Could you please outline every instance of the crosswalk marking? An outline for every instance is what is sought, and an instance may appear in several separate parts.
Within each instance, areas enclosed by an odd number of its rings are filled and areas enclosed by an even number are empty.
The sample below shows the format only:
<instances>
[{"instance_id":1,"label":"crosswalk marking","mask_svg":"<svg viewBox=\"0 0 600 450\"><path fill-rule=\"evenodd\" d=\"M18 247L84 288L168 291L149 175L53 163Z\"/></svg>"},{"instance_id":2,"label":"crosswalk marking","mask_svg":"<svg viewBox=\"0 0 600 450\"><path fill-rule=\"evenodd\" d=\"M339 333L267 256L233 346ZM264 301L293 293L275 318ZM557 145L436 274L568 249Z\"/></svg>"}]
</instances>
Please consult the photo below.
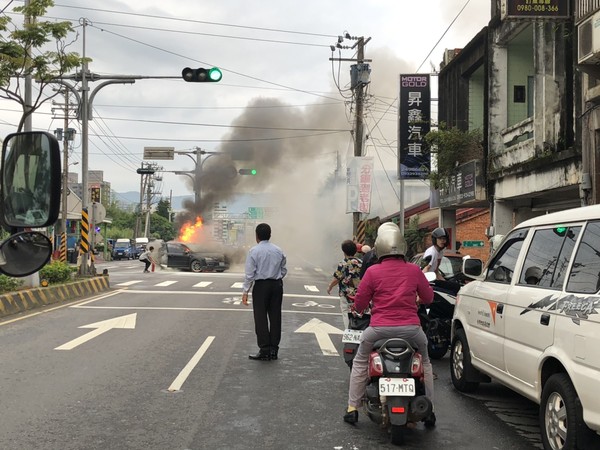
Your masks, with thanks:
<instances>
[{"instance_id":1,"label":"crosswalk marking","mask_svg":"<svg viewBox=\"0 0 600 450\"><path fill-rule=\"evenodd\" d=\"M243 282L237 282L233 284L232 283L231 288L241 288L239 289L243 288Z\"/></svg>"},{"instance_id":2,"label":"crosswalk marking","mask_svg":"<svg viewBox=\"0 0 600 450\"><path fill-rule=\"evenodd\" d=\"M134 281L130 281L117 284L117 286L129 286L143 282L140 280L132 280Z\"/></svg>"},{"instance_id":3,"label":"crosswalk marking","mask_svg":"<svg viewBox=\"0 0 600 450\"><path fill-rule=\"evenodd\" d=\"M198 283L194 285L192 286L194 287L201 287L201 288L209 286L209 285L213 283L210 281L203 281Z\"/></svg>"},{"instance_id":4,"label":"crosswalk marking","mask_svg":"<svg viewBox=\"0 0 600 450\"><path fill-rule=\"evenodd\" d=\"M305 285L304 287L307 291L314 292L319 292L319 290L316 286L312 285Z\"/></svg>"},{"instance_id":5,"label":"crosswalk marking","mask_svg":"<svg viewBox=\"0 0 600 450\"><path fill-rule=\"evenodd\" d=\"M166 281L159 283L154 286L163 287L169 286L176 283L177 283L177 281Z\"/></svg>"}]
</instances>

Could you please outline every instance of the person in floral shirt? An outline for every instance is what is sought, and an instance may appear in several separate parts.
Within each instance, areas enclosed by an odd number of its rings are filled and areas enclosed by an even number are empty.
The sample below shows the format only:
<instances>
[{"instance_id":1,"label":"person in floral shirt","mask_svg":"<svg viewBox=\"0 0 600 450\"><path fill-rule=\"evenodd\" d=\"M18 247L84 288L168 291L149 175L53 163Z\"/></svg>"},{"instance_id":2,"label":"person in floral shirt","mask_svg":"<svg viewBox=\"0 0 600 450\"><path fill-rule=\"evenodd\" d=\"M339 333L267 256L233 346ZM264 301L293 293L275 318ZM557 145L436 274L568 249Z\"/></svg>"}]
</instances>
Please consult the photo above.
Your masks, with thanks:
<instances>
[{"instance_id":1,"label":"person in floral shirt","mask_svg":"<svg viewBox=\"0 0 600 450\"><path fill-rule=\"evenodd\" d=\"M362 261L354 256L357 251L357 246L352 240L346 240L340 245L345 258L339 263L327 290L329 295L333 287L337 284L339 289L340 305L345 328L348 328L350 308L360 280L360 274Z\"/></svg>"}]
</instances>

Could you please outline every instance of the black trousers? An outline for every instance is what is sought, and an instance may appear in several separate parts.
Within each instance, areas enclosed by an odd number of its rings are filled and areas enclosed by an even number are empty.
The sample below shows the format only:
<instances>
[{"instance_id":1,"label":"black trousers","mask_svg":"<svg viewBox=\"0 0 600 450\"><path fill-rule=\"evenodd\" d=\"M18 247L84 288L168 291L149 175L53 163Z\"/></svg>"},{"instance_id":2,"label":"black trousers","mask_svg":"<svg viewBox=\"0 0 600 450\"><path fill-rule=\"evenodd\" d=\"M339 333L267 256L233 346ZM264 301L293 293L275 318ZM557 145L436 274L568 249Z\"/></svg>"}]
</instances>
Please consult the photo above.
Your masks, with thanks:
<instances>
[{"instance_id":1,"label":"black trousers","mask_svg":"<svg viewBox=\"0 0 600 450\"><path fill-rule=\"evenodd\" d=\"M255 280L252 292L252 298L255 326L255 330L257 337L257 343L261 353L278 352L281 336L281 314L283 294L283 284L282 280Z\"/></svg>"},{"instance_id":2,"label":"black trousers","mask_svg":"<svg viewBox=\"0 0 600 450\"><path fill-rule=\"evenodd\" d=\"M140 260L140 261L145 263L145 269L144 269L146 272L151 265L151 261L148 259L142 259L144 260Z\"/></svg>"}]
</instances>

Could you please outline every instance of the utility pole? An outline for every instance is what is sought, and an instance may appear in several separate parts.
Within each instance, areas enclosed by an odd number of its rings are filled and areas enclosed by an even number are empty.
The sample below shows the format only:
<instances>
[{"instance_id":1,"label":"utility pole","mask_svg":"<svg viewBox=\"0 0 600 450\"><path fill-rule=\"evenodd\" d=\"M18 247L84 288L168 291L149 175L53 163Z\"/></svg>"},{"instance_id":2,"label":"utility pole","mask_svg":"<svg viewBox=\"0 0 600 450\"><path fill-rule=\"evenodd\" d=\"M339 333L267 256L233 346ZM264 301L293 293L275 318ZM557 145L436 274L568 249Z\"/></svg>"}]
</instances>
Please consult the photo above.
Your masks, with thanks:
<instances>
[{"instance_id":1,"label":"utility pole","mask_svg":"<svg viewBox=\"0 0 600 450\"><path fill-rule=\"evenodd\" d=\"M352 67L351 74L351 88L354 92L355 104L354 153L355 158L363 156L364 133L363 109L364 111L364 87L366 83L361 75L369 71L367 62L371 62L371 59L365 59L364 52L365 47L371 38L357 37L350 36L348 32L343 36L339 36L336 44L331 46L332 53L336 49L357 49L357 55L356 59L339 58L330 58L331 61L350 61L358 63ZM353 212L353 234L356 235L361 216L361 212ZM355 44L351 47L340 45L345 39L356 40Z\"/></svg>"},{"instance_id":2,"label":"utility pole","mask_svg":"<svg viewBox=\"0 0 600 450\"><path fill-rule=\"evenodd\" d=\"M363 131L364 83L358 82L354 89L356 105L355 115L355 131L354 154L355 157L361 157L363 154L363 142L364 133ZM357 42L352 48L358 47L357 52L357 64L361 66L364 62L364 51L365 41L364 37L359 37ZM356 235L360 219L361 212L353 212L353 235Z\"/></svg>"}]
</instances>

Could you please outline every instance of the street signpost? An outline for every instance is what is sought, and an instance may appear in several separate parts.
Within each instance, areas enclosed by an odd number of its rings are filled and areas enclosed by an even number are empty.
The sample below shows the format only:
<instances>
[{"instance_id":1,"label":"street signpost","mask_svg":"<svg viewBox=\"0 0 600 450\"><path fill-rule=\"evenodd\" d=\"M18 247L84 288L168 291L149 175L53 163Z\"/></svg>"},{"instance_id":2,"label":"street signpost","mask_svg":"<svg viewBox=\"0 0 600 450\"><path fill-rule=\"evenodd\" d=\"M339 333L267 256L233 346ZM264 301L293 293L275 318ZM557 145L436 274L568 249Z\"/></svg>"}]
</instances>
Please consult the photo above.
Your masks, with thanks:
<instances>
[{"instance_id":1,"label":"street signpost","mask_svg":"<svg viewBox=\"0 0 600 450\"><path fill-rule=\"evenodd\" d=\"M477 248L484 247L484 242L482 241L463 241L462 243L462 247L469 248Z\"/></svg>"},{"instance_id":2,"label":"street signpost","mask_svg":"<svg viewBox=\"0 0 600 450\"><path fill-rule=\"evenodd\" d=\"M263 219L264 217L264 209L261 207L248 207L248 217L251 219Z\"/></svg>"}]
</instances>

